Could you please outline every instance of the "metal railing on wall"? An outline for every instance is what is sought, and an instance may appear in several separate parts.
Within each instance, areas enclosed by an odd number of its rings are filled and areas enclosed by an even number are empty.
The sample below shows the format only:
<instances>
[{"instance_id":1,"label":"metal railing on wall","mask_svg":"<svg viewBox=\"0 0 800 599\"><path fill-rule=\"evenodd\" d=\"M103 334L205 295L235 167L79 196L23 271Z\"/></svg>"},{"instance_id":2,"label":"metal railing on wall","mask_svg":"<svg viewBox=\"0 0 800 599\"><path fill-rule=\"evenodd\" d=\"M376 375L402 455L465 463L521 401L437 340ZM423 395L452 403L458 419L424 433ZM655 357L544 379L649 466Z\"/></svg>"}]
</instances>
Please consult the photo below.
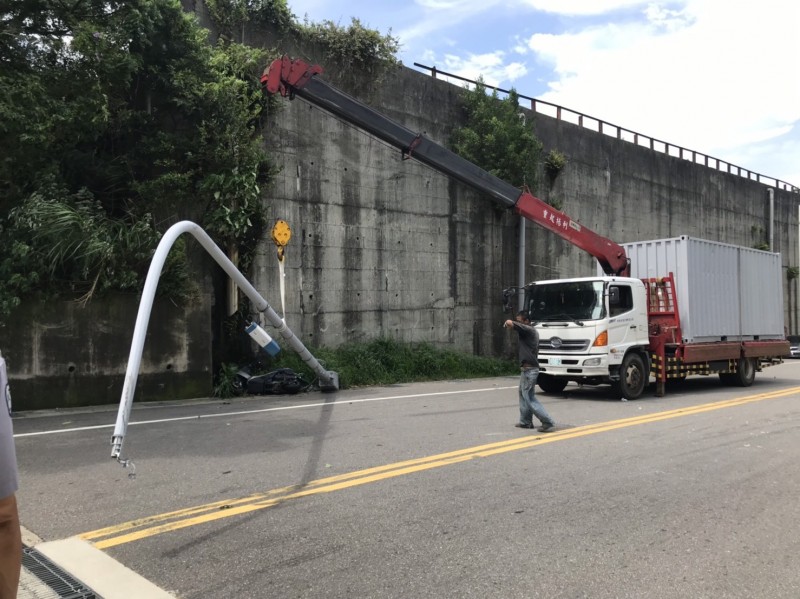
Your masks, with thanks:
<instances>
[{"instance_id":1,"label":"metal railing on wall","mask_svg":"<svg viewBox=\"0 0 800 599\"><path fill-rule=\"evenodd\" d=\"M534 112L566 122L640 146L701 165L758 182L765 185L797 193L800 192L800 188L781 180L766 176L694 150L689 149L621 127L573 110L516 92L518 97L530 102L530 109ZM472 85L478 85L476 81L415 62L413 66L428 70L433 78L442 77L459 80ZM509 90L481 83L485 88L495 90L500 93L509 94Z\"/></svg>"}]
</instances>

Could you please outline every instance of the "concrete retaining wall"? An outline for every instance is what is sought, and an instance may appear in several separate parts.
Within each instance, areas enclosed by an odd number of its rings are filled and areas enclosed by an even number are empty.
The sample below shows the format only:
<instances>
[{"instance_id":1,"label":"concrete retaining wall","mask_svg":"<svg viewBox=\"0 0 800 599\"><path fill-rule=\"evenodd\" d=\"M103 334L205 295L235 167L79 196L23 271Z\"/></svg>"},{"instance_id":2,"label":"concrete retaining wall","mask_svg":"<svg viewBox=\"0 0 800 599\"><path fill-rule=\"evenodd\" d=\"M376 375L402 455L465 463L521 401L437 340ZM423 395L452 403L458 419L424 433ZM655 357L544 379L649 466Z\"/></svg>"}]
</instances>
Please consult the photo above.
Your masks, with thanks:
<instances>
[{"instance_id":1,"label":"concrete retaining wall","mask_svg":"<svg viewBox=\"0 0 800 599\"><path fill-rule=\"evenodd\" d=\"M137 296L121 294L91 302L84 307L72 301L46 303L30 302L18 309L12 322L0 330L0 346L7 361L14 411L119 403L138 306ZM167 301L156 301L146 339L134 401L172 400L208 396L212 390L210 320L207 306L179 308Z\"/></svg>"}]
</instances>

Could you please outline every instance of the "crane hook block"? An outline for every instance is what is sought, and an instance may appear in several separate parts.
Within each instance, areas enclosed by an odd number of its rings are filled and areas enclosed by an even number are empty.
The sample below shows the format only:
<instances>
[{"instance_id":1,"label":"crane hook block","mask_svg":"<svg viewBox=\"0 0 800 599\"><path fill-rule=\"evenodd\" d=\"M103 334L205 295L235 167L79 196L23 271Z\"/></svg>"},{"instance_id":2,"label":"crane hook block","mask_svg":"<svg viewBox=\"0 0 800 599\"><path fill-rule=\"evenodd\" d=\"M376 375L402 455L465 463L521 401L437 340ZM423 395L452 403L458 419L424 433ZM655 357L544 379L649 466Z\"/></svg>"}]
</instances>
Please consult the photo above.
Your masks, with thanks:
<instances>
[{"instance_id":1,"label":"crane hook block","mask_svg":"<svg viewBox=\"0 0 800 599\"><path fill-rule=\"evenodd\" d=\"M284 97L293 95L293 90L304 87L313 76L324 72L319 65L310 65L299 59L293 60L286 55L279 59L275 59L264 71L261 78L261 83L265 92L271 95L278 93Z\"/></svg>"},{"instance_id":2,"label":"crane hook block","mask_svg":"<svg viewBox=\"0 0 800 599\"><path fill-rule=\"evenodd\" d=\"M278 219L272 229L271 235L274 242L278 249L278 257L280 261L283 261L285 247L288 243L291 237L291 229L288 223L282 219Z\"/></svg>"}]
</instances>

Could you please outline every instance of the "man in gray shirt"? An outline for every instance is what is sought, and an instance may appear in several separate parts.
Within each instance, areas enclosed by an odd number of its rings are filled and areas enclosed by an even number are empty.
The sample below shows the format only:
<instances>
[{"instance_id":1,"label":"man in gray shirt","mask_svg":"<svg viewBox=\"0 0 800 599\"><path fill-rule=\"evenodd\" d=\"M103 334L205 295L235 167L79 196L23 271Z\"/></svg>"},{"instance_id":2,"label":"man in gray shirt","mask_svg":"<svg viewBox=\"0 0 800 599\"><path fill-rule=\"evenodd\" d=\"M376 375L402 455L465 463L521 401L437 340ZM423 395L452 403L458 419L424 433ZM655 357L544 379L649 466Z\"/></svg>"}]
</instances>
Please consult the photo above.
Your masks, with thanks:
<instances>
[{"instance_id":1,"label":"man in gray shirt","mask_svg":"<svg viewBox=\"0 0 800 599\"><path fill-rule=\"evenodd\" d=\"M504 326L517 332L519 337L519 346L518 353L521 370L519 389L520 420L515 426L519 428L534 428L532 421L534 415L541 421L540 432L547 432L555 429L555 423L535 395L535 387L539 372L539 366L537 357L539 341L538 331L530 324L526 311L523 310L517 313L516 320L506 320Z\"/></svg>"},{"instance_id":2,"label":"man in gray shirt","mask_svg":"<svg viewBox=\"0 0 800 599\"><path fill-rule=\"evenodd\" d=\"M5 360L0 354L0 599L16 599L20 575L22 550L21 543L21 533L15 494L18 488L18 477L11 417L11 400L8 387L7 373Z\"/></svg>"}]
</instances>

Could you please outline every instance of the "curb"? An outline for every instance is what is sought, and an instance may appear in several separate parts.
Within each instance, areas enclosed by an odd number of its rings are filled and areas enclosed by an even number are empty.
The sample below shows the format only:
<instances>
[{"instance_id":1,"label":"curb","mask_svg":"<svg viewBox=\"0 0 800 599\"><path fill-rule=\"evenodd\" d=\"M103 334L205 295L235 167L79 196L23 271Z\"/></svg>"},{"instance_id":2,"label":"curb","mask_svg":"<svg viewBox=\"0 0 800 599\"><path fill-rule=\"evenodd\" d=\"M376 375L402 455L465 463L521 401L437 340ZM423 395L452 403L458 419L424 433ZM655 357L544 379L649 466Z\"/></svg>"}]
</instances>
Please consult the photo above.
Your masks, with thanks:
<instances>
[{"instance_id":1,"label":"curb","mask_svg":"<svg viewBox=\"0 0 800 599\"><path fill-rule=\"evenodd\" d=\"M92 590L98 598L107 599L176 599L174 594L166 592L111 557L88 542L76 537L55 541L43 542L23 527L23 543L36 551ZM34 575L23 568L17 599L31 599L43 597L42 588L47 586ZM55 592L52 597L60 597Z\"/></svg>"}]
</instances>

